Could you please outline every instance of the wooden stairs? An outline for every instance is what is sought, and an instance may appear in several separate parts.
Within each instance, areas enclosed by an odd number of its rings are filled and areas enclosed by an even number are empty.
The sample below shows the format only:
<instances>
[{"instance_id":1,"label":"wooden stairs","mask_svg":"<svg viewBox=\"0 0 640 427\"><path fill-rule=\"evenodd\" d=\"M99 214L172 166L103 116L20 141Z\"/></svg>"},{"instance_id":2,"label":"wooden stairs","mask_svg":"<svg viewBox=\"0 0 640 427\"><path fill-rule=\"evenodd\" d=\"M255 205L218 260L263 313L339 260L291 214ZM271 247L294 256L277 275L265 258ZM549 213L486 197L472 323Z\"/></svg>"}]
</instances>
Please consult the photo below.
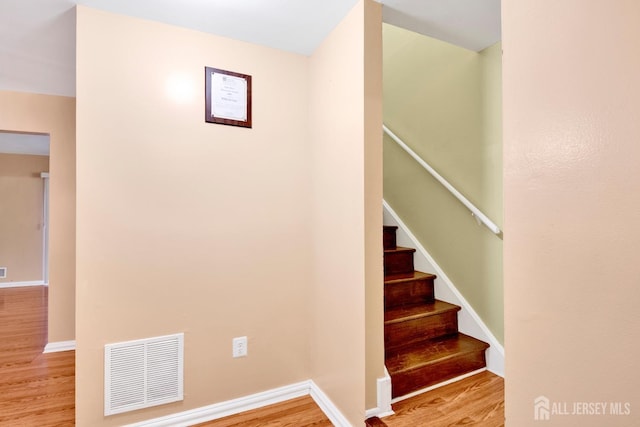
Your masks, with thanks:
<instances>
[{"instance_id":1,"label":"wooden stairs","mask_svg":"<svg viewBox=\"0 0 640 427\"><path fill-rule=\"evenodd\" d=\"M434 296L434 283L435 275L414 270L413 255L416 249L399 247L396 243L396 226L384 226L383 232L384 242L384 309L385 363L392 380L392 397L396 398L485 367L486 367L485 351L490 345L458 332L458 316L459 306L436 300Z\"/></svg>"}]
</instances>

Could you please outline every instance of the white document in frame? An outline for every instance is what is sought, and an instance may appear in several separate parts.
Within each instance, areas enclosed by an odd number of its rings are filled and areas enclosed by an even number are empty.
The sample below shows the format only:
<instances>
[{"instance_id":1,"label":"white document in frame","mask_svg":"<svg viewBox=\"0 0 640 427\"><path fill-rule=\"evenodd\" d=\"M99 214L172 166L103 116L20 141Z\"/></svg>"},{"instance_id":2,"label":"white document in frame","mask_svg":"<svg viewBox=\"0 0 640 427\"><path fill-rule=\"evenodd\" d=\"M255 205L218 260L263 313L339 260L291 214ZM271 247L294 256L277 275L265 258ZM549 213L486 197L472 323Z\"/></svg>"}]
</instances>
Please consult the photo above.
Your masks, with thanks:
<instances>
[{"instance_id":1,"label":"white document in frame","mask_svg":"<svg viewBox=\"0 0 640 427\"><path fill-rule=\"evenodd\" d=\"M215 118L219 118L240 121L247 121L247 82L244 78L213 72L211 78L211 90L212 114Z\"/></svg>"}]
</instances>

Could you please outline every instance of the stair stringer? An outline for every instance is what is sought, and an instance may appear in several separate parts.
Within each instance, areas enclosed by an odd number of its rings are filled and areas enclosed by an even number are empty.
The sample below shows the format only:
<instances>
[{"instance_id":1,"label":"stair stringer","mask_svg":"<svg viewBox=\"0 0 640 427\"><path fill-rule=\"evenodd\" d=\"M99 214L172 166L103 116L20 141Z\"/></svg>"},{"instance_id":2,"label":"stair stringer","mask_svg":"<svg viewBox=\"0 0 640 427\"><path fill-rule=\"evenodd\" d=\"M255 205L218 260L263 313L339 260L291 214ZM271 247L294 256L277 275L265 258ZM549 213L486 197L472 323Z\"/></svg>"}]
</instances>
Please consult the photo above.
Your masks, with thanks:
<instances>
[{"instance_id":1,"label":"stair stringer","mask_svg":"<svg viewBox=\"0 0 640 427\"><path fill-rule=\"evenodd\" d=\"M430 272L438 276L434 282L436 299L460 306L461 310L458 315L459 331L463 333L490 344L486 355L487 369L497 375L504 377L504 348L468 302L445 273L412 233L387 202L383 200L383 224L397 226L397 245L402 246L416 248L414 255L414 262L416 270Z\"/></svg>"}]
</instances>

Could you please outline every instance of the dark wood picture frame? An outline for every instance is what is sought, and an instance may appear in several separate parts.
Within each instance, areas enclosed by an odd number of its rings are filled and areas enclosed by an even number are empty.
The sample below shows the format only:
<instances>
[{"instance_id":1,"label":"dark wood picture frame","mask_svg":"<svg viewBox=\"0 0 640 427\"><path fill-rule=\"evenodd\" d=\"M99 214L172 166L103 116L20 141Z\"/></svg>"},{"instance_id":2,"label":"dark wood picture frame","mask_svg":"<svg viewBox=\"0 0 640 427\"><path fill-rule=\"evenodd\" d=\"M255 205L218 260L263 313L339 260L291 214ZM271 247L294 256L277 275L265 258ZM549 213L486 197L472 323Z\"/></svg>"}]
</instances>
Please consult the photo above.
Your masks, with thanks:
<instances>
[{"instance_id":1,"label":"dark wood picture frame","mask_svg":"<svg viewBox=\"0 0 640 427\"><path fill-rule=\"evenodd\" d=\"M252 126L252 89L251 87L252 79L250 75L209 67L205 67L205 122L251 128ZM214 74L233 85L239 86L239 91L232 90L227 92L227 88L220 88L216 81L214 81ZM226 102L228 107L235 110L229 113L221 113L217 111L226 108L220 104L214 106L215 102ZM246 103L243 107L242 101L245 100L244 93L244 85L246 85ZM229 76L232 78L227 80L225 76ZM215 96L212 91L217 89ZM221 95L228 95L226 98Z\"/></svg>"}]
</instances>

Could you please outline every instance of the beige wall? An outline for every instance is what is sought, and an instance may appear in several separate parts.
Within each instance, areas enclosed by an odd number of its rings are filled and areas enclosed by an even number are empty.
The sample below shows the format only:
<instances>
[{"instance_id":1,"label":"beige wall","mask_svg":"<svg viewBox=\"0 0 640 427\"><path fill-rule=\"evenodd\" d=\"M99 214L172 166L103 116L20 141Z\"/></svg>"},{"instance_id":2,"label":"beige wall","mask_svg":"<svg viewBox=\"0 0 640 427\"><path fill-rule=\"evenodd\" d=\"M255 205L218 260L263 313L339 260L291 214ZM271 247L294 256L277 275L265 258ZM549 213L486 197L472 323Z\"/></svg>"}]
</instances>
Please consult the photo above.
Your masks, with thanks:
<instances>
[{"instance_id":1,"label":"beige wall","mask_svg":"<svg viewBox=\"0 0 640 427\"><path fill-rule=\"evenodd\" d=\"M0 153L0 197L1 203L0 214L0 266L7 267L7 279L0 279L0 283L7 282L18 282L43 281L43 203L44 185L43 180L40 176L40 172L48 172L49 166L49 156L6 154Z\"/></svg>"},{"instance_id":2,"label":"beige wall","mask_svg":"<svg viewBox=\"0 0 640 427\"><path fill-rule=\"evenodd\" d=\"M316 339L312 343L312 358L315 381L333 400L353 425L362 425L365 407L365 377L367 384L367 407L375 407L375 379L383 375L384 363L382 305L381 184L381 63L378 54L381 44L381 5L362 0L348 15L316 51L310 60L311 80L311 115L312 169L314 188L313 212L315 283L313 295Z\"/></svg>"},{"instance_id":3,"label":"beige wall","mask_svg":"<svg viewBox=\"0 0 640 427\"><path fill-rule=\"evenodd\" d=\"M57 342L75 339L75 99L67 97L11 92L0 91L0 129L4 130L50 134L50 217L49 242L50 270L49 275L48 342Z\"/></svg>"},{"instance_id":4,"label":"beige wall","mask_svg":"<svg viewBox=\"0 0 640 427\"><path fill-rule=\"evenodd\" d=\"M79 425L120 425L178 412L313 378L356 426L364 417L365 340L364 105L364 3L360 3L311 58L210 35L79 7L77 59L78 122L77 421ZM174 404L103 418L103 346L108 343L185 331L185 401ZM204 65L250 74L253 78L253 129L248 129L204 123L203 117ZM238 359L231 358L231 339L247 334L249 357ZM370 88L371 114L380 97ZM379 23L379 5L367 4L375 9Z\"/></svg>"},{"instance_id":5,"label":"beige wall","mask_svg":"<svg viewBox=\"0 0 640 427\"><path fill-rule=\"evenodd\" d=\"M382 134L380 130L382 123L382 9L377 3L365 2L364 79L364 116L365 120L364 137L365 163L364 177L365 181L365 262L366 334L366 395L365 408L369 409L377 407L377 379L384 377L384 310L383 306L384 296L382 224L382 212L381 208L383 195L382 176Z\"/></svg>"},{"instance_id":6,"label":"beige wall","mask_svg":"<svg viewBox=\"0 0 640 427\"><path fill-rule=\"evenodd\" d=\"M78 7L77 85L78 99L78 208L77 421L80 426L119 425L211 404L307 379L310 371L309 341L310 337L309 295L310 245L307 105L308 99L307 58L300 56L197 32ZM167 334L185 332L185 401L174 404L103 418L103 344ZM204 66L211 66L253 75L253 129L204 123ZM232 337L248 335L248 358L232 359ZM182 91L174 94L171 83L178 81Z\"/></svg>"},{"instance_id":7,"label":"beige wall","mask_svg":"<svg viewBox=\"0 0 640 427\"><path fill-rule=\"evenodd\" d=\"M387 126L500 227L502 224L502 168L500 68L500 44L478 53L386 24L383 28L384 88L384 120ZM499 341L503 341L502 241L483 226L478 226L467 209L389 138L385 135L384 150L384 197L452 280Z\"/></svg>"},{"instance_id":8,"label":"beige wall","mask_svg":"<svg viewBox=\"0 0 640 427\"><path fill-rule=\"evenodd\" d=\"M533 419L533 400L542 394L554 402L566 402L570 412L574 402L629 402L632 408L629 416L550 416L549 426L640 426L640 404L638 362L640 355L640 321L638 315L640 265L637 258L640 234L638 189L640 185L640 121L640 57L638 48L640 3L633 1L606 2L569 0L546 2L525 0L503 3L505 187L506 410L507 426L537 426Z\"/></svg>"}]
</instances>

